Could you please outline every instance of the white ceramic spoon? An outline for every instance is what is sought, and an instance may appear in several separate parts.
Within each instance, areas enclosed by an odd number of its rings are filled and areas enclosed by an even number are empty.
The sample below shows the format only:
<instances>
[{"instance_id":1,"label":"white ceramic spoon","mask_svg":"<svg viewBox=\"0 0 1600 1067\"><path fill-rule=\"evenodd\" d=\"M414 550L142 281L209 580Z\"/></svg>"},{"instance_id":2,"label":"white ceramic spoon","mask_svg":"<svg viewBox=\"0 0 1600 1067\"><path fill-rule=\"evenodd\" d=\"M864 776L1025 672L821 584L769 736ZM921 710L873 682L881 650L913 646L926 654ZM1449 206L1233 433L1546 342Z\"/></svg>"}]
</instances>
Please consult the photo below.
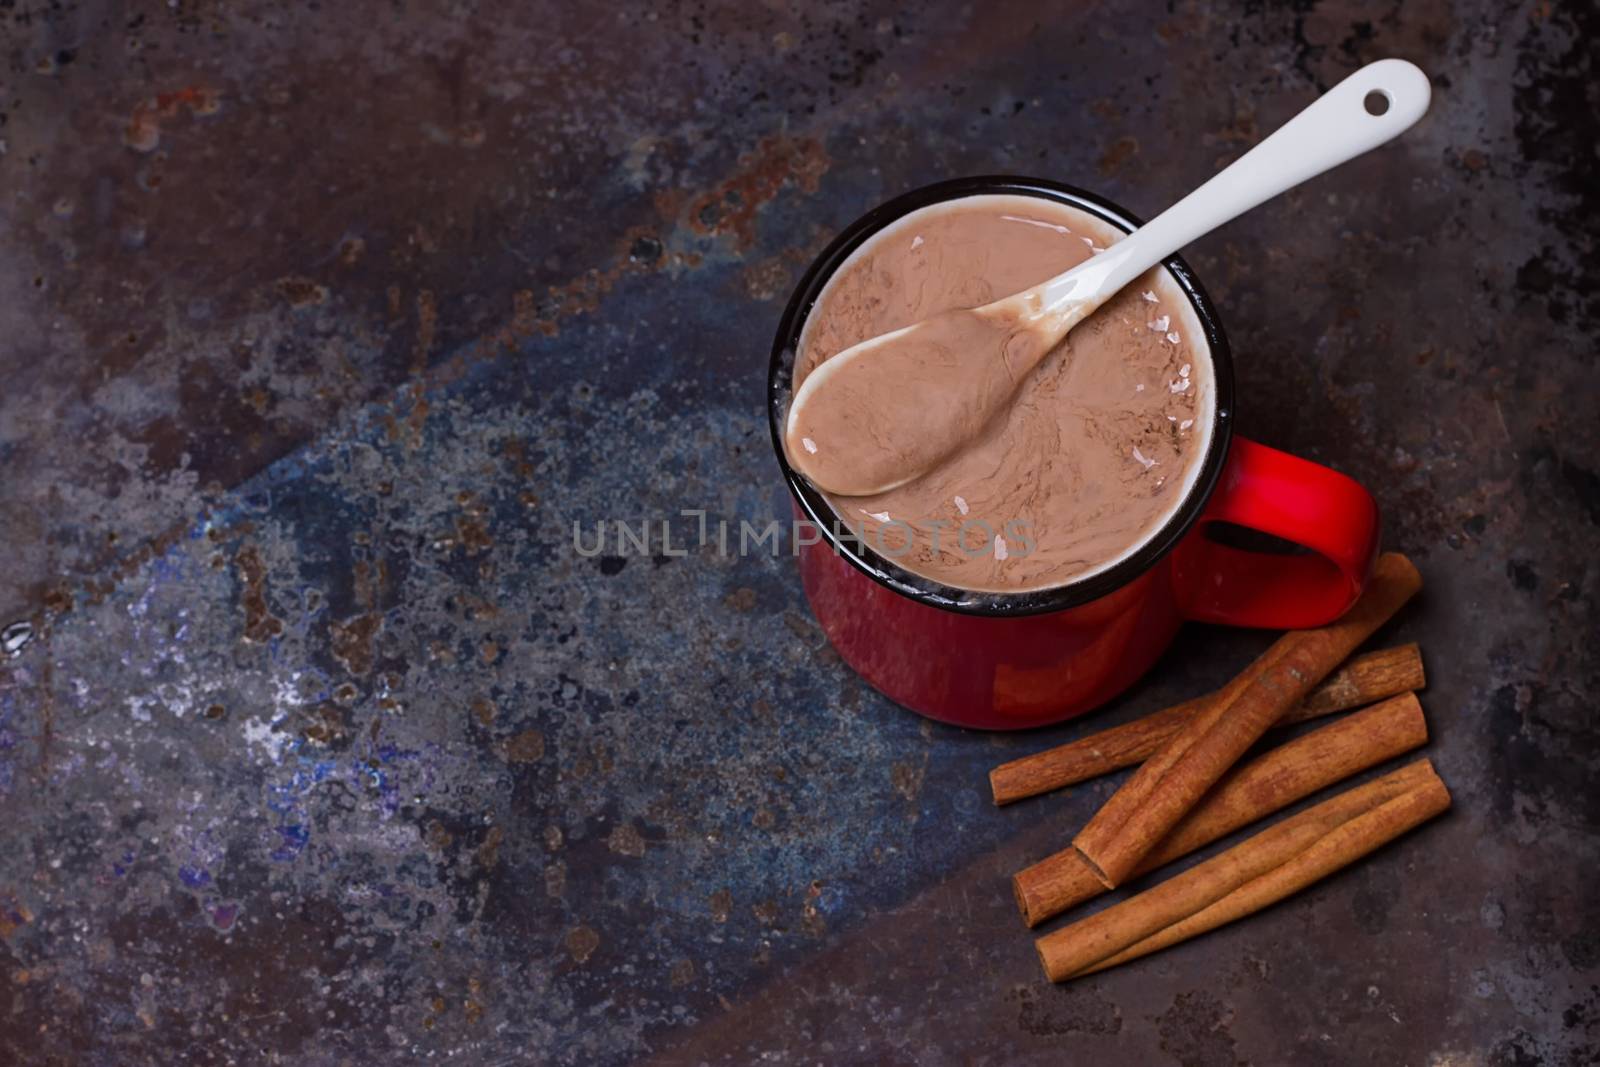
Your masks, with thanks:
<instances>
[{"instance_id":1,"label":"white ceramic spoon","mask_svg":"<svg viewBox=\"0 0 1600 1067\"><path fill-rule=\"evenodd\" d=\"M819 488L844 495L867 495L892 489L925 472L977 435L1009 402L1025 375L1080 322L1127 284L1189 242L1281 192L1390 140L1414 124L1427 109L1431 86L1422 71L1408 62L1387 58L1355 72L1226 169L1140 229L1071 270L1029 289L976 308L951 311L857 344L815 367L794 395L786 424L785 441L789 460Z\"/></svg>"}]
</instances>

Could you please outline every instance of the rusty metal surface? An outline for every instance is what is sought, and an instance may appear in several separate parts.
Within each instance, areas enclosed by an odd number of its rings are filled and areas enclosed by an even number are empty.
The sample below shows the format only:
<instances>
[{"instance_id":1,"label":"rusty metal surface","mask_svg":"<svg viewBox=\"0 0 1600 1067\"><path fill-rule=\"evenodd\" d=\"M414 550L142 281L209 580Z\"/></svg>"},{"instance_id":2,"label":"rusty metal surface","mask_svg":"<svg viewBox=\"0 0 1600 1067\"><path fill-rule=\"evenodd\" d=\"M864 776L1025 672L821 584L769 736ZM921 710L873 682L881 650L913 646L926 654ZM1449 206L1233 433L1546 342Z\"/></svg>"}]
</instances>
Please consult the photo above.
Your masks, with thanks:
<instances>
[{"instance_id":1,"label":"rusty metal surface","mask_svg":"<svg viewBox=\"0 0 1600 1067\"><path fill-rule=\"evenodd\" d=\"M1068 5L1046 18L1034 3L613 5L0 2L0 628L0 960L0 1060L9 1063L891 1063L1590 1063L1600 1043L1595 616L1600 459L1596 428L1593 9L1546 3ZM1452 815L1281 907L1158 957L1060 989L1044 984L1004 876L1065 840L1110 783L996 812L984 798L988 766L1087 727L995 738L922 723L859 685L810 623L790 559L575 553L573 520L665 518L691 507L736 521L787 513L763 428L763 354L788 285L835 230L885 196L944 176L1011 170L1084 184L1147 214L1212 172L1362 60L1414 58L1436 77L1434 112L1405 139L1202 240L1189 255L1231 328L1245 433L1354 473L1380 497L1390 545L1413 554L1429 587L1390 632L1424 645L1433 757L1457 796ZM1192 630L1142 687L1091 721L1103 725L1208 688L1247 660L1264 635Z\"/></svg>"}]
</instances>

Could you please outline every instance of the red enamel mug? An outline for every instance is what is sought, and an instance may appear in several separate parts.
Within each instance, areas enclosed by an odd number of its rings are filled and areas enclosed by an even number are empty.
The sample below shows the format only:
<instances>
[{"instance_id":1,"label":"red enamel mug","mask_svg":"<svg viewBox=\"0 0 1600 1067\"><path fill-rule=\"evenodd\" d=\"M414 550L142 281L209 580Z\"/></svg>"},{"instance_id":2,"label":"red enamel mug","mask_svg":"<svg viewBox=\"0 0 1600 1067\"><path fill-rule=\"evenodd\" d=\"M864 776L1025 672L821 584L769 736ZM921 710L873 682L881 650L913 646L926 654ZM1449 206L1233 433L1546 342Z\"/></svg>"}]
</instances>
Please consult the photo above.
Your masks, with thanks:
<instances>
[{"instance_id":1,"label":"red enamel mug","mask_svg":"<svg viewBox=\"0 0 1600 1067\"><path fill-rule=\"evenodd\" d=\"M1154 664L1186 620L1275 629L1316 627L1339 617L1361 593L1376 557L1379 523L1375 501L1364 488L1343 474L1231 434L1233 387L1230 351L1215 308L1182 260L1173 256L1163 264L1191 304L1209 345L1215 391L1214 420L1196 483L1162 528L1116 565L1064 586L1010 595L976 597L907 572L848 533L826 500L787 463L782 446L782 424L798 343L807 316L830 276L875 232L911 211L969 195L1006 194L1046 198L1089 213L1126 232L1138 228L1138 219L1102 198L1064 184L1029 178L975 176L915 189L871 211L842 232L808 269L787 306L775 338L769 370L769 420L774 449L792 494L797 516L816 528L812 537L797 542L803 587L816 619L840 655L873 687L908 709L958 726L1015 730L1053 723L1090 711L1125 690ZM1215 535L1231 525L1300 546L1299 552L1257 551L1229 545Z\"/></svg>"}]
</instances>

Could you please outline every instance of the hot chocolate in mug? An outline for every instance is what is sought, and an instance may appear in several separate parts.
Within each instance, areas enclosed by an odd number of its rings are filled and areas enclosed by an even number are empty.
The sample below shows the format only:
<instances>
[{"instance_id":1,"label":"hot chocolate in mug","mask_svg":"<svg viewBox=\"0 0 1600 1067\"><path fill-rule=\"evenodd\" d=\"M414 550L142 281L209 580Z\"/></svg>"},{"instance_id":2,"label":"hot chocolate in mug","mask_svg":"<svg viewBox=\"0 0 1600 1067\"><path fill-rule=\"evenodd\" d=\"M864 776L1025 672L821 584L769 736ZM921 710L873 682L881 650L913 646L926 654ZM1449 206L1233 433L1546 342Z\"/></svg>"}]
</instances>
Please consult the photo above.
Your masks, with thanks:
<instances>
[{"instance_id":1,"label":"hot chocolate in mug","mask_svg":"<svg viewBox=\"0 0 1600 1067\"><path fill-rule=\"evenodd\" d=\"M852 520L792 468L782 446L784 415L807 321L831 279L880 233L917 212L944 210L969 197L1040 197L1127 233L1140 224L1122 208L1080 189L1036 178L980 177L940 183L905 194L872 211L843 231L804 274L781 319L769 367L769 418L774 448L799 517L817 530L798 550L804 591L822 629L845 661L880 692L909 709L959 726L1011 730L1056 722L1093 709L1127 688L1155 663L1186 619L1249 627L1298 628L1322 625L1340 616L1362 592L1376 555L1379 517L1371 494L1343 474L1233 435L1233 387L1230 351L1214 307L1180 257L1165 260L1162 288L1186 299L1185 321L1204 336L1208 394L1195 431L1197 449L1181 495L1127 551L1061 584L1019 592L978 591L943 584L920 568L895 562L899 546ZM1218 523L1254 530L1302 547L1300 554L1250 551L1212 537Z\"/></svg>"}]
</instances>

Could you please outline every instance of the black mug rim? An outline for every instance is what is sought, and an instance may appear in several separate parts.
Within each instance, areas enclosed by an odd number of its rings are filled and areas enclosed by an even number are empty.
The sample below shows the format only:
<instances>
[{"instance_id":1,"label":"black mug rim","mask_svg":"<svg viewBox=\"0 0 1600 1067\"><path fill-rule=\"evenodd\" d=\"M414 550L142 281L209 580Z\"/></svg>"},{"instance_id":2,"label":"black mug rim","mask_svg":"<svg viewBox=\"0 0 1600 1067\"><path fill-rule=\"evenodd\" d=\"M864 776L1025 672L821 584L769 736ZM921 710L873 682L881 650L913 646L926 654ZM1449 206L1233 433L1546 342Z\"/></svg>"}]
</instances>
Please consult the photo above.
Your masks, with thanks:
<instances>
[{"instance_id":1,"label":"black mug rim","mask_svg":"<svg viewBox=\"0 0 1600 1067\"><path fill-rule=\"evenodd\" d=\"M1162 261L1191 304L1204 333L1211 356L1215 409L1210 439L1194 487L1164 525L1134 552L1113 566L1082 579L1044 589L1014 593L978 592L945 585L908 571L864 545L839 536L839 518L824 498L789 463L783 450L780 402L788 389L803 325L828 279L858 247L884 227L917 209L974 195L1021 195L1049 199L1085 211L1126 232L1139 228L1143 220L1110 201L1080 188L1051 180L1021 176L983 175L949 180L917 188L879 205L846 227L811 264L798 283L780 320L769 361L767 414L774 451L792 495L830 548L874 581L900 595L945 611L985 617L1021 617L1062 611L1096 600L1130 583L1164 559L1198 520L1219 481L1232 435L1234 387L1230 350L1214 305L1185 262L1177 255Z\"/></svg>"}]
</instances>

